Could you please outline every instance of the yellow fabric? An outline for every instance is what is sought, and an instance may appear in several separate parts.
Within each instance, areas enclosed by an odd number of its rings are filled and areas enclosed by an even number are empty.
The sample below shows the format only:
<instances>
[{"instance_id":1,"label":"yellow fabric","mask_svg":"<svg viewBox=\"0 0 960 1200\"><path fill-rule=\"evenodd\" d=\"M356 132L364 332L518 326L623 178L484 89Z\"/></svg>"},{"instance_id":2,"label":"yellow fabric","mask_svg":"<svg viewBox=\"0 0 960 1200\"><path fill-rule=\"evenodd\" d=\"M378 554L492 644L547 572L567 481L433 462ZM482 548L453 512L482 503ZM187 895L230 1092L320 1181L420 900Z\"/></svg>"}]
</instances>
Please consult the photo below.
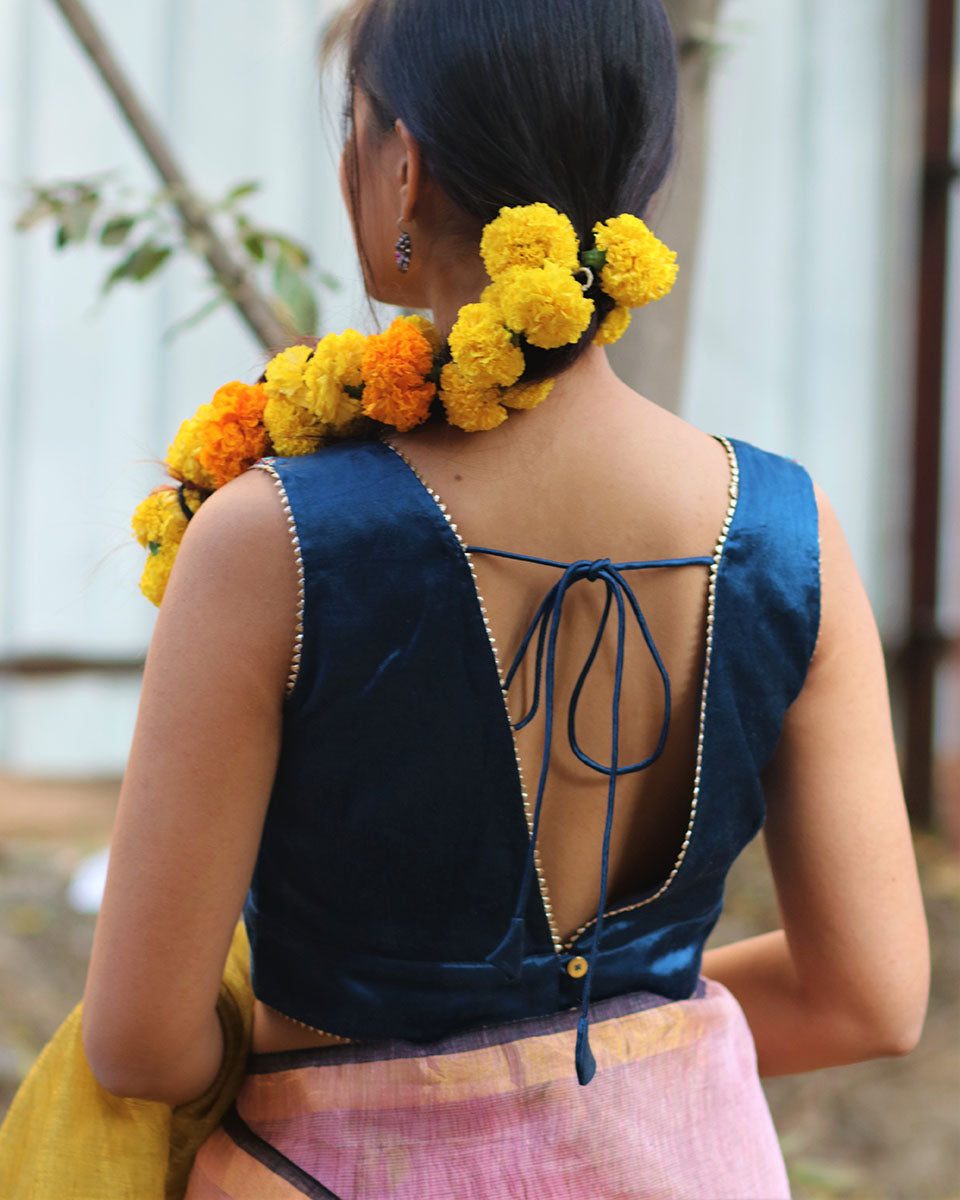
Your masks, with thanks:
<instances>
[{"instance_id":1,"label":"yellow fabric","mask_svg":"<svg viewBox=\"0 0 960 1200\"><path fill-rule=\"evenodd\" d=\"M249 981L249 947L242 922L235 930L216 1007L224 1030L225 1057L217 1078L203 1096L175 1109L166 1104L114 1097L96 1081L86 1060L81 1039L81 1004L74 1009L40 1055L18 1091L0 1130L0 1196L5 1200L181 1200L197 1149L216 1127L239 1090L250 1048L254 1000Z\"/></svg>"}]
</instances>

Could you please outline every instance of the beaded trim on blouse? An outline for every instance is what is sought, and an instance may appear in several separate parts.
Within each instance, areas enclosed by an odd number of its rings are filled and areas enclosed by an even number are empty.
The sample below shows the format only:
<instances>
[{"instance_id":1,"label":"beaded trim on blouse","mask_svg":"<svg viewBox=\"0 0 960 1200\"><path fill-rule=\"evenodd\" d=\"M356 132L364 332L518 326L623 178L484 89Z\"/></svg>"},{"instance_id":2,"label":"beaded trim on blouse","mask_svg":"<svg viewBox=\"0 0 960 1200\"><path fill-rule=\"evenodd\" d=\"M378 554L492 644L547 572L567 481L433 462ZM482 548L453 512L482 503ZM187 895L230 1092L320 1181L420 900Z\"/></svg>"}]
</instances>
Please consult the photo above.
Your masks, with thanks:
<instances>
[{"instance_id":1,"label":"beaded trim on blouse","mask_svg":"<svg viewBox=\"0 0 960 1200\"><path fill-rule=\"evenodd\" d=\"M257 461L251 469L262 469L270 474L278 491L287 523L291 541L295 554L298 579L298 589L295 634L289 673L285 689L285 696L289 696L292 691L298 677L302 654L304 630L305 584L305 577L301 546L292 510L284 484L271 459L267 458Z\"/></svg>"}]
</instances>

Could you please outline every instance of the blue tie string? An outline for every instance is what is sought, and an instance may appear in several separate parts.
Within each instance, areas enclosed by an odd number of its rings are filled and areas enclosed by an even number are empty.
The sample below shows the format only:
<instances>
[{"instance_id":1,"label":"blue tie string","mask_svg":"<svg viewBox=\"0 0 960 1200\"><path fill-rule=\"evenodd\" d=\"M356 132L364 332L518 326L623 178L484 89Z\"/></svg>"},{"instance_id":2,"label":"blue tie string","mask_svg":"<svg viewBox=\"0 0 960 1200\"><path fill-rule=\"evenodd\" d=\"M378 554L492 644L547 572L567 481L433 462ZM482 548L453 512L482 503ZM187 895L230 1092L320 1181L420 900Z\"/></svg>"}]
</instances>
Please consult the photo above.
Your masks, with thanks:
<instances>
[{"instance_id":1,"label":"blue tie string","mask_svg":"<svg viewBox=\"0 0 960 1200\"><path fill-rule=\"evenodd\" d=\"M567 563L484 547L466 546L467 553L484 553L562 568L563 573L541 602L504 681L508 689L534 635L538 632L533 697L529 711L512 728L522 729L538 711L545 650L545 726L544 747L524 872L514 913L504 938L486 959L512 980L521 976L525 954L525 915L534 876L536 848L552 739L556 645L564 596L571 585L580 579L604 581L607 594L596 636L572 692L568 717L568 740L575 755L584 764L609 777L606 815L602 848L600 892L578 1022L575 1058L578 1081L584 1086L595 1076L596 1064L589 1042L589 1004L601 941L608 884L609 852L615 807L617 776L644 770L658 760L665 746L671 716L671 698L669 677L637 599L620 571L713 564L711 556L615 563L608 558ZM619 766L619 713L625 645L626 596L663 684L664 714L657 745L648 756L631 765ZM596 762L580 748L575 731L576 707L585 682L597 654L614 599L617 606L617 648L612 707L611 766Z\"/></svg>"}]
</instances>

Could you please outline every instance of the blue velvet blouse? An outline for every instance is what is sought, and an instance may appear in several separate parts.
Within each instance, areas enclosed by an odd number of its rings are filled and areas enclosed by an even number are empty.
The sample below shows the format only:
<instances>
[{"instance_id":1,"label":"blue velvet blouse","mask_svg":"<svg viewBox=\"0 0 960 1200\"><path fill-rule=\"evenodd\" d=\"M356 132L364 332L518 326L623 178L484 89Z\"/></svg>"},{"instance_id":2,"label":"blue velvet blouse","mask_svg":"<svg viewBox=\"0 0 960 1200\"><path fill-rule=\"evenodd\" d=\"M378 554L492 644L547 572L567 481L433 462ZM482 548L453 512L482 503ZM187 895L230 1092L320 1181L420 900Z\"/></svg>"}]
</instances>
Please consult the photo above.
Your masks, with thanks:
<instances>
[{"instance_id":1,"label":"blue velvet blouse","mask_svg":"<svg viewBox=\"0 0 960 1200\"><path fill-rule=\"evenodd\" d=\"M465 546L443 504L393 447L381 442L343 442L304 457L261 459L281 494L301 570L298 644L286 697L279 762L244 917L250 942L252 990L263 1003L316 1029L360 1041L390 1038L430 1041L464 1029L581 1007L576 1066L582 1083L594 1073L588 1035L589 1002L645 989L678 1000L695 991L704 943L719 916L728 868L764 822L760 774L774 750L786 710L801 689L817 636L820 604L818 520L811 480L798 464L739 441L723 440L731 462L730 508L714 556L653 563L555 563L558 573L509 672L503 675L472 570L471 555L505 551ZM575 740L575 695L566 731L576 754L607 779L608 837L618 776L647 767L661 751L669 718L669 681L629 580L633 571L665 566L709 572L709 597L696 772L687 831L670 874L656 887L605 906L607 838L602 846L603 882L597 917L562 942L538 883L534 854L549 746L534 797L523 787L505 693L521 655L536 648L548 729L553 725L553 660L562 599L568 587L604 584L617 622L621 672L624 622L636 621L662 676L665 718L660 744L643 762L619 764L616 726L608 764L588 759Z\"/></svg>"}]
</instances>

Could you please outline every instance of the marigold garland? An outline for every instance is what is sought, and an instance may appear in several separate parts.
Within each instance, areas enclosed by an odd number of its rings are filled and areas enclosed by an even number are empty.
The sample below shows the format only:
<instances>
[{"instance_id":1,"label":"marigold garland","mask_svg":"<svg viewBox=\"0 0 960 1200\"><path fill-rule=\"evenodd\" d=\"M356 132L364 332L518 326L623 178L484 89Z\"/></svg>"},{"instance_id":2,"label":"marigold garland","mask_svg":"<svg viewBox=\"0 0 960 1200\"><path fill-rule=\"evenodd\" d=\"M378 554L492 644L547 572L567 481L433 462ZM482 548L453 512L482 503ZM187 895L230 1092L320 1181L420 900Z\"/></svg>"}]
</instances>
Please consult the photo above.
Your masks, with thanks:
<instances>
[{"instance_id":1,"label":"marigold garland","mask_svg":"<svg viewBox=\"0 0 960 1200\"><path fill-rule=\"evenodd\" d=\"M508 413L500 402L502 391L495 386L479 387L468 378L454 361L443 366L441 374L441 395L449 423L454 424L469 432L485 431L494 428L506 420Z\"/></svg>"},{"instance_id":2,"label":"marigold garland","mask_svg":"<svg viewBox=\"0 0 960 1200\"><path fill-rule=\"evenodd\" d=\"M551 349L577 342L590 323L595 307L594 301L584 296L581 285L573 275L561 265L548 260L542 267L515 267L505 272L497 282L499 303L507 326L516 333L522 333L528 342L540 348Z\"/></svg>"},{"instance_id":3,"label":"marigold garland","mask_svg":"<svg viewBox=\"0 0 960 1200\"><path fill-rule=\"evenodd\" d=\"M266 391L269 399L284 399L309 409L311 405L311 399L305 376L306 367L313 353L312 349L305 345L297 345L288 348L275 356L268 365L264 374Z\"/></svg>"},{"instance_id":4,"label":"marigold garland","mask_svg":"<svg viewBox=\"0 0 960 1200\"><path fill-rule=\"evenodd\" d=\"M164 594L178 546L187 527L188 519L182 508L176 488L165 486L155 490L138 505L134 512L131 523L135 537L150 553L140 581L141 592L155 605L159 605ZM192 490L185 493L185 500L191 512L198 511L200 495Z\"/></svg>"},{"instance_id":5,"label":"marigold garland","mask_svg":"<svg viewBox=\"0 0 960 1200\"><path fill-rule=\"evenodd\" d=\"M367 338L355 330L349 328L341 334L330 333L320 341L303 368L303 376L306 393L303 403L323 422L337 429L353 421L360 413L360 393L362 385L362 361Z\"/></svg>"},{"instance_id":6,"label":"marigold garland","mask_svg":"<svg viewBox=\"0 0 960 1200\"><path fill-rule=\"evenodd\" d=\"M283 350L269 362L261 384L228 383L181 425L167 452L166 466L180 487L159 487L136 508L131 522L135 537L150 553L139 585L144 595L159 606L190 517L210 493L241 474L264 455L301 456L338 439L375 435L383 425L405 432L426 420L438 395L449 423L469 432L496 429L513 410L533 409L551 393L555 378L523 384L524 342L547 350L578 342L593 322L596 302L586 295L592 279L617 303L595 331L593 342L603 347L620 339L630 322L630 311L668 293L677 275L676 257L637 217L627 213L594 225L595 247L582 252L574 227L567 216L542 202L503 209L484 229L479 249L491 281L477 302L462 306L449 337L449 361L444 361L445 341L433 323L421 315L398 316L383 333L365 336L353 329L323 337L315 347L300 344Z\"/></svg>"},{"instance_id":7,"label":"marigold garland","mask_svg":"<svg viewBox=\"0 0 960 1200\"><path fill-rule=\"evenodd\" d=\"M462 372L479 386L513 386L524 372L525 363L522 351L515 343L513 334L505 324L500 306L487 302L464 305L459 311L458 318L450 334L449 343L453 358Z\"/></svg>"},{"instance_id":8,"label":"marigold garland","mask_svg":"<svg viewBox=\"0 0 960 1200\"><path fill-rule=\"evenodd\" d=\"M324 444L329 432L329 426L318 418L310 409L280 397L271 397L266 406L264 416L265 425L274 450L279 456L299 456L313 452Z\"/></svg>"},{"instance_id":9,"label":"marigold garland","mask_svg":"<svg viewBox=\"0 0 960 1200\"><path fill-rule=\"evenodd\" d=\"M234 381L219 389L212 401L214 415L200 431L201 445L197 457L204 470L213 481L213 487L219 488L246 470L265 453L268 440L267 432L263 423L264 410L267 400L265 389L259 385L250 386Z\"/></svg>"},{"instance_id":10,"label":"marigold garland","mask_svg":"<svg viewBox=\"0 0 960 1200\"><path fill-rule=\"evenodd\" d=\"M671 290L677 275L676 254L665 246L648 228L642 220L629 213L595 224L594 232L597 249L604 252L606 257L601 276L603 289L623 308L640 307L664 296Z\"/></svg>"},{"instance_id":11,"label":"marigold garland","mask_svg":"<svg viewBox=\"0 0 960 1200\"><path fill-rule=\"evenodd\" d=\"M601 323L594 338L594 343L601 346L614 343L622 337L631 321L630 309L617 305L604 319Z\"/></svg>"},{"instance_id":12,"label":"marigold garland","mask_svg":"<svg viewBox=\"0 0 960 1200\"><path fill-rule=\"evenodd\" d=\"M578 266L579 244L574 228L568 217L545 203L539 202L530 205L501 208L497 219L487 225L482 235L480 249L488 274L495 280L506 271L517 266L537 268L550 261L572 273Z\"/></svg>"},{"instance_id":13,"label":"marigold garland","mask_svg":"<svg viewBox=\"0 0 960 1200\"><path fill-rule=\"evenodd\" d=\"M385 332L368 336L362 358L363 394L362 405L364 414L406 432L426 419L437 390L435 382L426 378L433 368L433 352L429 341L422 331L402 317L397 317Z\"/></svg>"}]
</instances>

